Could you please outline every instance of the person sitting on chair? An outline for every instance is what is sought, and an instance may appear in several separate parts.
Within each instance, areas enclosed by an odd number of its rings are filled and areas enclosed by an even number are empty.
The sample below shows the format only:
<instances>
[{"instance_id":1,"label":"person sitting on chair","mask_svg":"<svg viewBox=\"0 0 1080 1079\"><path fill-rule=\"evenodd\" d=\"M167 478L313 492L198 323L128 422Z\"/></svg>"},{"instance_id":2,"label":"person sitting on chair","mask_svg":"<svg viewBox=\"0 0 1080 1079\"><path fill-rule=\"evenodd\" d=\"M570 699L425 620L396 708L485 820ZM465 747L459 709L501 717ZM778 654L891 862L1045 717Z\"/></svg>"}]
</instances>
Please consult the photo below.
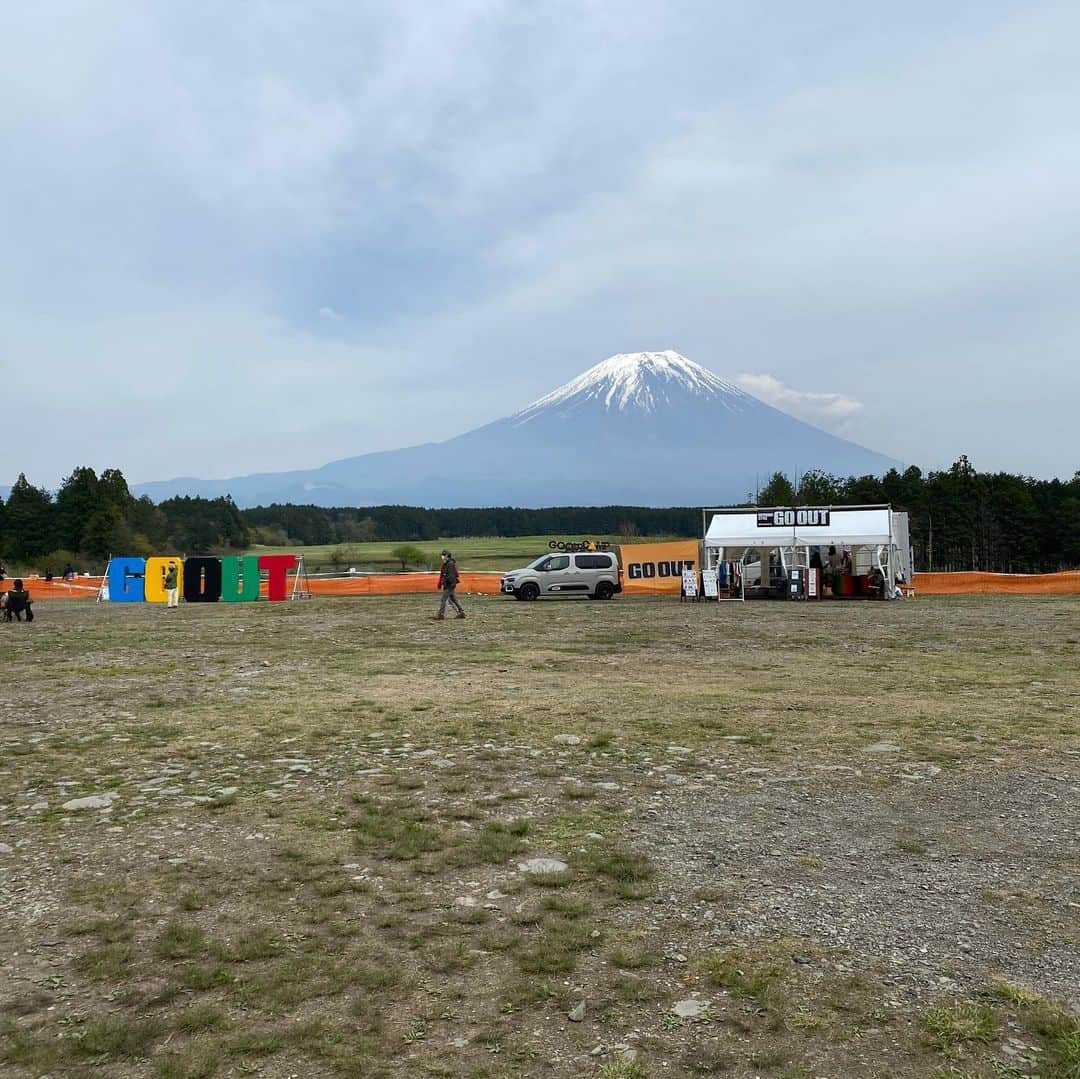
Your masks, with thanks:
<instances>
[{"instance_id":1,"label":"person sitting on chair","mask_svg":"<svg viewBox=\"0 0 1080 1079\"><path fill-rule=\"evenodd\" d=\"M26 612L26 622L33 622L33 614L29 592L25 590L21 579L14 579L13 587L6 595L6 602L4 610L4 620L9 622L14 620L22 622L22 613Z\"/></svg>"}]
</instances>

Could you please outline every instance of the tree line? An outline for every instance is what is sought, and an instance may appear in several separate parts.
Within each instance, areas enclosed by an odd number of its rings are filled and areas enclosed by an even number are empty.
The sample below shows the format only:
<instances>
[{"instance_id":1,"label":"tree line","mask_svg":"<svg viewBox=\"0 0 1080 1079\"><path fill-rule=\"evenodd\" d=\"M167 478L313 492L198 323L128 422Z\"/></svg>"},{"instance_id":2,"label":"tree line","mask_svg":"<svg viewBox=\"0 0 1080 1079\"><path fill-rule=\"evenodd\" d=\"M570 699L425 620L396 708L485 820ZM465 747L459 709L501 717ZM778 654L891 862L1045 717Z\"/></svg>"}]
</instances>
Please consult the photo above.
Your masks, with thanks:
<instances>
[{"instance_id":1,"label":"tree line","mask_svg":"<svg viewBox=\"0 0 1080 1079\"><path fill-rule=\"evenodd\" d=\"M132 495L120 470L76 468L55 493L34 486L21 474L6 500L0 502L0 556L17 565L58 571L69 561L78 569L99 567L109 553L226 553L259 544L278 546L420 541L471 536L698 536L702 526L700 507L647 508L631 506L431 509L394 505L353 508L333 508L286 504L241 510L228 498L177 497L156 504ZM981 473L963 456L948 469L924 474L920 469L892 470L882 476L839 477L815 470L793 478L776 472L760 492L749 492L743 504L836 506L887 503L908 512L916 570L988 570L996 572L1047 572L1080 566L1080 471L1070 480L1042 480L1005 473Z\"/></svg>"},{"instance_id":2,"label":"tree line","mask_svg":"<svg viewBox=\"0 0 1080 1079\"><path fill-rule=\"evenodd\" d=\"M160 552L208 553L247 548L251 541L250 528L230 499L174 498L155 505L148 497L134 498L120 469L107 469L98 476L92 468L78 467L64 480L56 494L30 483L21 473L5 500L0 501L0 557L15 566L39 572L49 569L58 574L69 563L77 570L100 569L111 552L145 556Z\"/></svg>"}]
</instances>

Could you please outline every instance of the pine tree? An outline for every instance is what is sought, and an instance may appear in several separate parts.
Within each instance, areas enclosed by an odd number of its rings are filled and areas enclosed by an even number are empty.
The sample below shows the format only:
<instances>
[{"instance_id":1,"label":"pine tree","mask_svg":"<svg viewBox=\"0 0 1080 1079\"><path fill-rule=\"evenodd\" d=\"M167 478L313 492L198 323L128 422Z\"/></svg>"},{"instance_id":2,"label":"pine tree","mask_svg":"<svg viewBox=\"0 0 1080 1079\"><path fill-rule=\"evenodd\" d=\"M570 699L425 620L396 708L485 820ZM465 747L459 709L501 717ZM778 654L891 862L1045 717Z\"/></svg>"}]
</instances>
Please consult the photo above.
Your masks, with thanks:
<instances>
[{"instance_id":1,"label":"pine tree","mask_svg":"<svg viewBox=\"0 0 1080 1079\"><path fill-rule=\"evenodd\" d=\"M45 554L56 548L55 517L55 507L48 491L31 485L21 472L7 499L5 517L6 540L5 544L6 552L12 559L29 559Z\"/></svg>"},{"instance_id":2,"label":"pine tree","mask_svg":"<svg viewBox=\"0 0 1080 1079\"><path fill-rule=\"evenodd\" d=\"M795 504L796 497L793 485L783 473L775 472L758 496L758 504L764 506L778 506L789 507Z\"/></svg>"},{"instance_id":3,"label":"pine tree","mask_svg":"<svg viewBox=\"0 0 1080 1079\"><path fill-rule=\"evenodd\" d=\"M62 483L56 499L56 520L57 546L75 552L83 549L83 533L90 518L99 510L102 495L100 482L94 470L88 467L77 467Z\"/></svg>"}]
</instances>

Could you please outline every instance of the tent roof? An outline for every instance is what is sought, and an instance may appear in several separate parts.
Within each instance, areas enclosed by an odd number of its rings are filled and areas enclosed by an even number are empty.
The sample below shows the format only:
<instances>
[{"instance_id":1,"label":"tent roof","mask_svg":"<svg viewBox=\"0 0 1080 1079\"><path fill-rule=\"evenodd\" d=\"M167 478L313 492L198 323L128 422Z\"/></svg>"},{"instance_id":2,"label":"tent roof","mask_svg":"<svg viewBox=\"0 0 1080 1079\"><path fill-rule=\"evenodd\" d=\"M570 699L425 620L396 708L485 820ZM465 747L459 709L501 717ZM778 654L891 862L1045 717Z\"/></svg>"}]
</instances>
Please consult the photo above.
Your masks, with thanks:
<instances>
[{"instance_id":1,"label":"tent roof","mask_svg":"<svg viewBox=\"0 0 1080 1079\"><path fill-rule=\"evenodd\" d=\"M705 535L705 546L712 547L757 548L764 547L840 544L849 545L886 545L893 542L890 506L850 508L829 508L829 524L814 523L812 512L808 521L779 527L760 523L758 509L714 513Z\"/></svg>"}]
</instances>

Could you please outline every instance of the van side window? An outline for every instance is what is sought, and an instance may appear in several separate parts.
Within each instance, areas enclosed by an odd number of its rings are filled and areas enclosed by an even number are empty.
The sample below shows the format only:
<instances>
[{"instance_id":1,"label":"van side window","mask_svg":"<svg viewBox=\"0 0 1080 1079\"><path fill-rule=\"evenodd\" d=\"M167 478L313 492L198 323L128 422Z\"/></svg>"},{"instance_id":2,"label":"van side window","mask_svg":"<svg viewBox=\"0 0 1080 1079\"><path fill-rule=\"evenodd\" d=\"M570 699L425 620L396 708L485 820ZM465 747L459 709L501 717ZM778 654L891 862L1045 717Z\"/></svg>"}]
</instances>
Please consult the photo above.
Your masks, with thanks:
<instances>
[{"instance_id":1,"label":"van side window","mask_svg":"<svg viewBox=\"0 0 1080 1079\"><path fill-rule=\"evenodd\" d=\"M610 569L612 565L611 556L600 554L579 554L575 556L576 565L580 569Z\"/></svg>"}]
</instances>

